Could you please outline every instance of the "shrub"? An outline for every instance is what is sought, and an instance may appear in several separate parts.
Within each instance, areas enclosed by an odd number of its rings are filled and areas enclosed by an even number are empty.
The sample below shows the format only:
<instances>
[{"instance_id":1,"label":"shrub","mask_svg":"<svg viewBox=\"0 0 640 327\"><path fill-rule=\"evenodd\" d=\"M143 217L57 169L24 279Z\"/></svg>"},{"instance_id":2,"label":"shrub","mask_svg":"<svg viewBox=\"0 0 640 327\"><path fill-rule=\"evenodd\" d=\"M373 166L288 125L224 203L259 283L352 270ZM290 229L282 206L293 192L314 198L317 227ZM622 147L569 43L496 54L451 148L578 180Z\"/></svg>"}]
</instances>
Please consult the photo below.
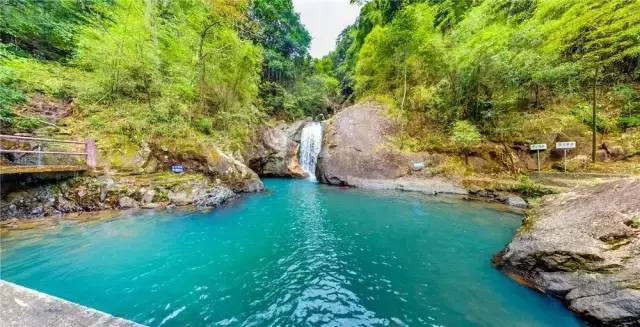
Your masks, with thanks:
<instances>
[{"instance_id":1,"label":"shrub","mask_svg":"<svg viewBox=\"0 0 640 327\"><path fill-rule=\"evenodd\" d=\"M475 125L474 125L468 121L462 120L464 121L457 121L454 125L451 132L451 140L454 145L455 146L462 151L465 157L465 162L467 162L468 156L470 149L481 141L481 136Z\"/></svg>"},{"instance_id":2,"label":"shrub","mask_svg":"<svg viewBox=\"0 0 640 327\"><path fill-rule=\"evenodd\" d=\"M544 195L556 193L551 189L547 188L540 185L531 180L528 175L521 175L518 180L519 184L511 190L529 197L540 197Z\"/></svg>"}]
</instances>

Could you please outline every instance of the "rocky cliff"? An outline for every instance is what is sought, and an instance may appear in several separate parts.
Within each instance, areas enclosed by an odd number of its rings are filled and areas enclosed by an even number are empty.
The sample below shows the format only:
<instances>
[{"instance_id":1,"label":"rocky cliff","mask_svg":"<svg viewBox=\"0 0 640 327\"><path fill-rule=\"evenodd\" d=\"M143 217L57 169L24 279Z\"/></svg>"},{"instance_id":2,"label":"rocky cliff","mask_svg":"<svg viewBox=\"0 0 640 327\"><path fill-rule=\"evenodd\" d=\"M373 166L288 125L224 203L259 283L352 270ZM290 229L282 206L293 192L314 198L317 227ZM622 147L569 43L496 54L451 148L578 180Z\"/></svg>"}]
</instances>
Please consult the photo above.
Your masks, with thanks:
<instances>
[{"instance_id":1,"label":"rocky cliff","mask_svg":"<svg viewBox=\"0 0 640 327\"><path fill-rule=\"evenodd\" d=\"M445 193L466 194L466 190L456 182L435 176L431 172L430 167L435 166L440 159L439 155L433 155L426 153L404 153L393 148L388 141L396 133L397 127L393 120L386 115L383 107L374 103L363 103L344 109L325 123L323 146L319 156L316 174L319 181L331 185L354 186L367 188L411 190L434 194ZM416 170L414 166L417 162L427 165L422 169Z\"/></svg>"},{"instance_id":2,"label":"rocky cliff","mask_svg":"<svg viewBox=\"0 0 640 327\"><path fill-rule=\"evenodd\" d=\"M300 136L301 129L307 121L305 119L288 124L284 122L279 122L271 126L260 126L250 144L248 144L246 153L244 155L246 164L260 176L271 177L289 177L300 178L308 176L300 166L298 159Z\"/></svg>"},{"instance_id":3,"label":"rocky cliff","mask_svg":"<svg viewBox=\"0 0 640 327\"><path fill-rule=\"evenodd\" d=\"M496 264L507 272L522 277L530 286L558 297L567 303L570 309L597 325L614 326L640 326L640 177L605 183L597 186L584 187L562 194L544 197L539 207L531 212L510 244L493 259Z\"/></svg>"}]
</instances>

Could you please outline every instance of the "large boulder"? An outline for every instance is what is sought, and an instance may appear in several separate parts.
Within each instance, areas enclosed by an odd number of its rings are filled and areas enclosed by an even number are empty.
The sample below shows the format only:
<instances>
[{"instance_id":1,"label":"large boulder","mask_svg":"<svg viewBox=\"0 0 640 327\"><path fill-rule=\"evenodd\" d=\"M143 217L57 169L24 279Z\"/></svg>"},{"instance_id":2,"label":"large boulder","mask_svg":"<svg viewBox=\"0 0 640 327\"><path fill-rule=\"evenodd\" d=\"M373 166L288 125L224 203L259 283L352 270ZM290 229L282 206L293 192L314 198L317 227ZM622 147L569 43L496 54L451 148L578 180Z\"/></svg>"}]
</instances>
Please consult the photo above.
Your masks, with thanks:
<instances>
[{"instance_id":1,"label":"large boulder","mask_svg":"<svg viewBox=\"0 0 640 327\"><path fill-rule=\"evenodd\" d=\"M152 157L166 167L175 164L179 164L184 166L187 172L199 172L204 174L215 180L219 181L230 188L235 192L258 192L264 190L264 186L258 175L254 171L238 160L222 152L216 147L212 145L206 146L202 145L192 149L175 148L164 146L152 146Z\"/></svg>"},{"instance_id":2,"label":"large boulder","mask_svg":"<svg viewBox=\"0 0 640 327\"><path fill-rule=\"evenodd\" d=\"M509 273L519 276L532 287L554 295L566 302L570 309L597 325L614 326L640 326L640 228L640 178L630 178L577 189L563 194L544 197L539 206L525 220L522 227L509 245L494 258L494 263Z\"/></svg>"},{"instance_id":3,"label":"large boulder","mask_svg":"<svg viewBox=\"0 0 640 327\"><path fill-rule=\"evenodd\" d=\"M124 196L119 198L118 203L118 208L123 209L129 209L138 208L139 206L138 202L130 197L126 196Z\"/></svg>"},{"instance_id":4,"label":"large boulder","mask_svg":"<svg viewBox=\"0 0 640 327\"><path fill-rule=\"evenodd\" d=\"M226 203L237 196L232 190L226 187L222 186L218 186L211 189L206 193L202 196L194 201L194 205L199 208L215 208L225 204Z\"/></svg>"},{"instance_id":5,"label":"large boulder","mask_svg":"<svg viewBox=\"0 0 640 327\"><path fill-rule=\"evenodd\" d=\"M322 150L319 156L316 172L317 177L320 182L332 185L351 186L370 188L394 189L418 191L434 194L441 193L455 193L466 194L465 190L455 182L430 175L429 169L415 169L414 163L423 164L427 167L432 166L437 157L426 153L404 153L396 149L388 142L398 129L395 122L386 115L384 107L374 103L363 103L344 109L324 124L324 134Z\"/></svg>"},{"instance_id":6,"label":"large boulder","mask_svg":"<svg viewBox=\"0 0 640 327\"><path fill-rule=\"evenodd\" d=\"M256 134L248 148L245 161L249 167L261 176L276 177L292 177L297 178L308 177L298 162L298 157L300 134L302 128L306 122L304 119L290 124L283 122L278 123L273 126L261 126L256 133Z\"/></svg>"}]
</instances>

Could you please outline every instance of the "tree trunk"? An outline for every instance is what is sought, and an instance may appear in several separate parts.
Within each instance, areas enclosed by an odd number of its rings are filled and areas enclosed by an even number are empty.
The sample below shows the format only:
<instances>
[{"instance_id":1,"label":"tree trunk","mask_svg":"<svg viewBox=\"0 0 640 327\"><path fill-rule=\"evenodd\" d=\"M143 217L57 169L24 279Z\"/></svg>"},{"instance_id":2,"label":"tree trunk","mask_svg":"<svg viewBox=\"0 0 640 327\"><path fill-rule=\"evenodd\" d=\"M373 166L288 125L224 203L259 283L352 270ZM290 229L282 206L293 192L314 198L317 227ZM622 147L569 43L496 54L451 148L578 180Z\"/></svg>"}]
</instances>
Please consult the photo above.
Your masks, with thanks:
<instances>
[{"instance_id":1,"label":"tree trunk","mask_svg":"<svg viewBox=\"0 0 640 327\"><path fill-rule=\"evenodd\" d=\"M204 112L205 108L204 94L205 88L204 84L206 71L205 70L205 63L204 44L207 36L211 28L215 27L215 23L211 23L205 27L200 35L199 45L198 52L198 73L199 77L198 82L200 111Z\"/></svg>"},{"instance_id":2,"label":"tree trunk","mask_svg":"<svg viewBox=\"0 0 640 327\"><path fill-rule=\"evenodd\" d=\"M404 81L403 96L401 106L401 110L404 111L404 107L406 98L407 90L407 67L406 60L405 58L404 67Z\"/></svg>"}]
</instances>

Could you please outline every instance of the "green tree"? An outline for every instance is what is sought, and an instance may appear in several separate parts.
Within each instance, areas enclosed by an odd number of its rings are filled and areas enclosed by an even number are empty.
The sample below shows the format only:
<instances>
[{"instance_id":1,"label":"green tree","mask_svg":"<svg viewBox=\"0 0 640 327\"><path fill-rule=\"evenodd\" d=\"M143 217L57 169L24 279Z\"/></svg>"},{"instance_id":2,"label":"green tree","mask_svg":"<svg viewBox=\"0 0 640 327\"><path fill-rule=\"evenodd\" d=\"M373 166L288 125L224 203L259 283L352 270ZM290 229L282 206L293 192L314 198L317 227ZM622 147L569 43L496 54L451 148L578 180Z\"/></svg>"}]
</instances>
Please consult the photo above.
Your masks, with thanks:
<instances>
[{"instance_id":1,"label":"green tree","mask_svg":"<svg viewBox=\"0 0 640 327\"><path fill-rule=\"evenodd\" d=\"M468 157L469 153L473 146L477 145L481 140L481 136L478 130L473 124L465 120L457 121L453 126L451 130L451 141L457 148L461 150L465 157L465 163L469 162L468 161Z\"/></svg>"}]
</instances>

